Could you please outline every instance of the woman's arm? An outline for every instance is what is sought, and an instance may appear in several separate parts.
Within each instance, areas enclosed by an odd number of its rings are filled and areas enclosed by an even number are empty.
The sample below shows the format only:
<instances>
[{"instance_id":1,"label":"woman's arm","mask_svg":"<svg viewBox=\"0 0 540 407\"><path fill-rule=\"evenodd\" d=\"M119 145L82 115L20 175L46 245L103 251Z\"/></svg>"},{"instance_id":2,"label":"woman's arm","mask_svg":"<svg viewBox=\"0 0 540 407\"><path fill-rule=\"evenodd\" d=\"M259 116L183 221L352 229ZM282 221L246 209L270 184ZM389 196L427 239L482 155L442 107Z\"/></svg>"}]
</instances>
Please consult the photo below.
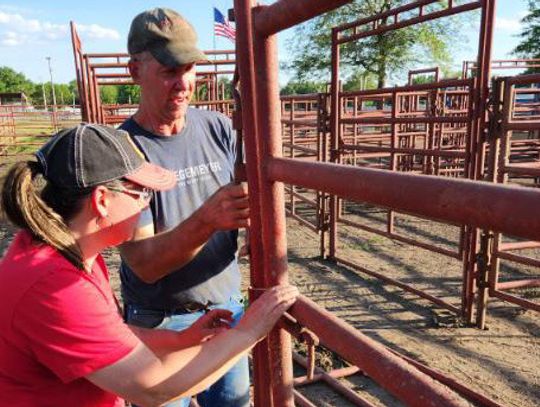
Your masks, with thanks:
<instances>
[{"instance_id":1,"label":"woman's arm","mask_svg":"<svg viewBox=\"0 0 540 407\"><path fill-rule=\"evenodd\" d=\"M158 356L142 343L129 354L117 362L86 376L91 382L130 401L143 406L157 406L170 400L195 394L206 388L217 380L237 362L239 358L251 348L258 340L262 339L286 310L293 304L298 293L297 288L290 286L277 286L270 289L249 307L244 317L236 327L220 334L208 341L196 346Z\"/></svg>"},{"instance_id":2,"label":"woman's arm","mask_svg":"<svg viewBox=\"0 0 540 407\"><path fill-rule=\"evenodd\" d=\"M130 328L144 344L148 348L157 355L164 355L171 352L197 345L207 340L216 335L229 329L229 325L232 321L232 315L231 311L220 309L214 309L204 315L188 328L182 331L175 331L167 329L153 329L145 328L129 325Z\"/></svg>"}]
</instances>

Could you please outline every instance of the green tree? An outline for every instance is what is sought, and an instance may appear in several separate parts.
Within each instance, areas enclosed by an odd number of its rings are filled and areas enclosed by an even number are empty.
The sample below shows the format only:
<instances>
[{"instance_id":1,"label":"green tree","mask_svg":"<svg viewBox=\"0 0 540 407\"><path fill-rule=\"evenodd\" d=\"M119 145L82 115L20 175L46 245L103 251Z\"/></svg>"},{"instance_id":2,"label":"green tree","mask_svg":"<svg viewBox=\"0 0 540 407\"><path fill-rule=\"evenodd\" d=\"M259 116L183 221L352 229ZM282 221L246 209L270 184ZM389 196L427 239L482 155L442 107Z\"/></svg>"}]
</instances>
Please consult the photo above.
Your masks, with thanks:
<instances>
[{"instance_id":1,"label":"green tree","mask_svg":"<svg viewBox=\"0 0 540 407\"><path fill-rule=\"evenodd\" d=\"M377 88L377 77L373 74L366 71L358 71L351 74L347 80L343 84L343 91L356 91L360 90L373 89Z\"/></svg>"},{"instance_id":2,"label":"green tree","mask_svg":"<svg viewBox=\"0 0 540 407\"><path fill-rule=\"evenodd\" d=\"M27 96L31 95L34 89L34 84L21 73L15 71L11 68L4 66L0 68L0 92L24 92Z\"/></svg>"},{"instance_id":3,"label":"green tree","mask_svg":"<svg viewBox=\"0 0 540 407\"><path fill-rule=\"evenodd\" d=\"M306 94L323 92L325 91L326 83L322 82L303 80L290 80L280 91L280 95L291 95Z\"/></svg>"},{"instance_id":4,"label":"green tree","mask_svg":"<svg viewBox=\"0 0 540 407\"><path fill-rule=\"evenodd\" d=\"M219 87L224 86L224 99L231 99L233 98L232 87L232 80L224 76L221 76L218 80L218 85Z\"/></svg>"},{"instance_id":5,"label":"green tree","mask_svg":"<svg viewBox=\"0 0 540 407\"><path fill-rule=\"evenodd\" d=\"M140 89L138 85L120 85L118 92L118 100L117 98L119 104L138 104L140 99Z\"/></svg>"},{"instance_id":6,"label":"green tree","mask_svg":"<svg viewBox=\"0 0 540 407\"><path fill-rule=\"evenodd\" d=\"M519 35L521 41L514 50L515 55L521 58L540 58L540 0L528 0L528 13L521 21L524 27L523 31ZM540 68L529 68L526 73L535 73L540 72Z\"/></svg>"},{"instance_id":7,"label":"green tree","mask_svg":"<svg viewBox=\"0 0 540 407\"><path fill-rule=\"evenodd\" d=\"M34 83L33 86L30 96L30 98L32 102L32 104L37 105L44 105L43 96L43 92L42 83Z\"/></svg>"},{"instance_id":8,"label":"green tree","mask_svg":"<svg viewBox=\"0 0 540 407\"><path fill-rule=\"evenodd\" d=\"M118 102L119 91L118 86L112 85L108 85L104 86L100 86L100 95L102 103L107 104L117 104Z\"/></svg>"},{"instance_id":9,"label":"green tree","mask_svg":"<svg viewBox=\"0 0 540 407\"><path fill-rule=\"evenodd\" d=\"M450 40L454 41L459 32L461 18L447 17L441 20L436 20L369 37L342 45L340 49L342 78L345 82L357 75L375 75L378 88L386 87L389 73L402 74L407 65L421 62L446 66L450 64L450 53L449 48ZM290 42L294 57L287 65L298 79L328 79L330 75L331 49L331 29L336 26L387 11L410 2L403 0L356 0L349 4L311 20L296 29L296 34ZM437 2L424 8L424 12L441 7ZM380 26L393 21L380 21Z\"/></svg>"},{"instance_id":10,"label":"green tree","mask_svg":"<svg viewBox=\"0 0 540 407\"><path fill-rule=\"evenodd\" d=\"M70 84L55 84L55 93L57 101L57 104L62 105L71 105L73 102L73 94L69 85Z\"/></svg>"}]
</instances>

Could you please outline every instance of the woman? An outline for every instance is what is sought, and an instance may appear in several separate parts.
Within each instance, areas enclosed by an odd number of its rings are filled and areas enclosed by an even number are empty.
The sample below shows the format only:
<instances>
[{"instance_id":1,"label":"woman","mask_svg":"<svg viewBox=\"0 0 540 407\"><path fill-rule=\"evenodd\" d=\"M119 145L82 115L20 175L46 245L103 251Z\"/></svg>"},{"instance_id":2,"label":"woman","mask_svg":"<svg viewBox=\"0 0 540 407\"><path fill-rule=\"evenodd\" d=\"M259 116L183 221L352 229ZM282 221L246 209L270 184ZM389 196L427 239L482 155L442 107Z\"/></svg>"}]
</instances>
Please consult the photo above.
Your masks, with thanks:
<instances>
[{"instance_id":1,"label":"woman","mask_svg":"<svg viewBox=\"0 0 540 407\"><path fill-rule=\"evenodd\" d=\"M36 154L38 161L17 163L6 176L2 192L3 209L10 220L21 228L0 264L0 388L0 406L121 406L123 398L142 406L159 405L172 399L197 393L217 379L270 330L282 313L294 302L297 292L296 288L283 286L270 289L251 305L245 316L236 327L228 329L229 312L222 310L212 310L187 331L151 330L129 327L122 322L115 299L109 286L107 270L100 253L103 249L120 244L132 237L140 211L148 205L152 190L167 190L177 181L173 173L146 162L125 133L103 126L81 124L75 128L59 132ZM40 174L46 182L42 190L38 188Z\"/></svg>"}]
</instances>

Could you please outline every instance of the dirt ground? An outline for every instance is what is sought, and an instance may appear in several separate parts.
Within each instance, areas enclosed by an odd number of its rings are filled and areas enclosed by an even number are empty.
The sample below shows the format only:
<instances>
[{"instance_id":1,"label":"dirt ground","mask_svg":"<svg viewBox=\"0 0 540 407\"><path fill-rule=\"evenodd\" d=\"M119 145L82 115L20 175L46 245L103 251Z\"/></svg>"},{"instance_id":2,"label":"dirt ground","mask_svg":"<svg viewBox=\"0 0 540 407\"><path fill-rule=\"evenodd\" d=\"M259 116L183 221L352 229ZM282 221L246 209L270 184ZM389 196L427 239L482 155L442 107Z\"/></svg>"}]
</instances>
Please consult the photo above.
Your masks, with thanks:
<instances>
[{"instance_id":1,"label":"dirt ground","mask_svg":"<svg viewBox=\"0 0 540 407\"><path fill-rule=\"evenodd\" d=\"M302 293L345 320L365 334L389 347L441 371L506 406L531 407L540 405L540 314L495 300L490 301L486 331L464 325L449 312L392 286L348 268L319 259L319 237L296 221L288 219L289 275L291 282L299 287ZM403 280L459 306L461 265L457 260L347 227L341 227L338 254L363 266ZM397 217L397 229L448 248L454 247L458 229L434 224L408 217ZM342 381L377 406L400 406L401 404L367 377L356 374ZM321 383L300 388L301 392L319 407L353 405ZM361 213L351 210L351 219L356 216L373 225L380 225L385 215L379 211L361 208ZM109 251L106 256L110 267L113 286L118 287L117 267L119 255L114 251ZM11 241L13 229L2 222L0 226L0 254ZM244 289L248 284L248 262L242 259L241 266L244 276ZM323 352L318 356L327 368L332 357ZM538 292L531 292L528 296L538 299ZM531 272L521 270L520 274ZM300 368L298 374L304 374Z\"/></svg>"}]
</instances>

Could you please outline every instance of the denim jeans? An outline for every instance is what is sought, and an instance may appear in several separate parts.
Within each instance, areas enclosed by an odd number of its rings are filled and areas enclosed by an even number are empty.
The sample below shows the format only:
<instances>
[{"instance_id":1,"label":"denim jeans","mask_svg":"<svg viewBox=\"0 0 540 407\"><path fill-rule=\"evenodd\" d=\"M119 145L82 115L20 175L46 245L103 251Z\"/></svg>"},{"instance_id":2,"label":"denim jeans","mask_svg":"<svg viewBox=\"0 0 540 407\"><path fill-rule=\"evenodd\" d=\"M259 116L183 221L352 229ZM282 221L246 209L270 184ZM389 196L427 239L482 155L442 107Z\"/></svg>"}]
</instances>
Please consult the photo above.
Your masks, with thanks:
<instances>
[{"instance_id":1,"label":"denim jeans","mask_svg":"<svg viewBox=\"0 0 540 407\"><path fill-rule=\"evenodd\" d=\"M248 407L250 402L249 391L249 374L248 359L246 355L215 383L205 390L197 395L197 400L201 407ZM147 310L128 305L126 309L126 321L130 324L150 328L160 328L181 331L189 327L199 318L204 315L203 311L191 313L166 315L152 310ZM227 303L214 305L209 308L216 308L227 309L233 312L234 326L243 315L243 305L239 296L231 298ZM166 407L188 407L190 403L190 398L183 398L167 404Z\"/></svg>"}]
</instances>

